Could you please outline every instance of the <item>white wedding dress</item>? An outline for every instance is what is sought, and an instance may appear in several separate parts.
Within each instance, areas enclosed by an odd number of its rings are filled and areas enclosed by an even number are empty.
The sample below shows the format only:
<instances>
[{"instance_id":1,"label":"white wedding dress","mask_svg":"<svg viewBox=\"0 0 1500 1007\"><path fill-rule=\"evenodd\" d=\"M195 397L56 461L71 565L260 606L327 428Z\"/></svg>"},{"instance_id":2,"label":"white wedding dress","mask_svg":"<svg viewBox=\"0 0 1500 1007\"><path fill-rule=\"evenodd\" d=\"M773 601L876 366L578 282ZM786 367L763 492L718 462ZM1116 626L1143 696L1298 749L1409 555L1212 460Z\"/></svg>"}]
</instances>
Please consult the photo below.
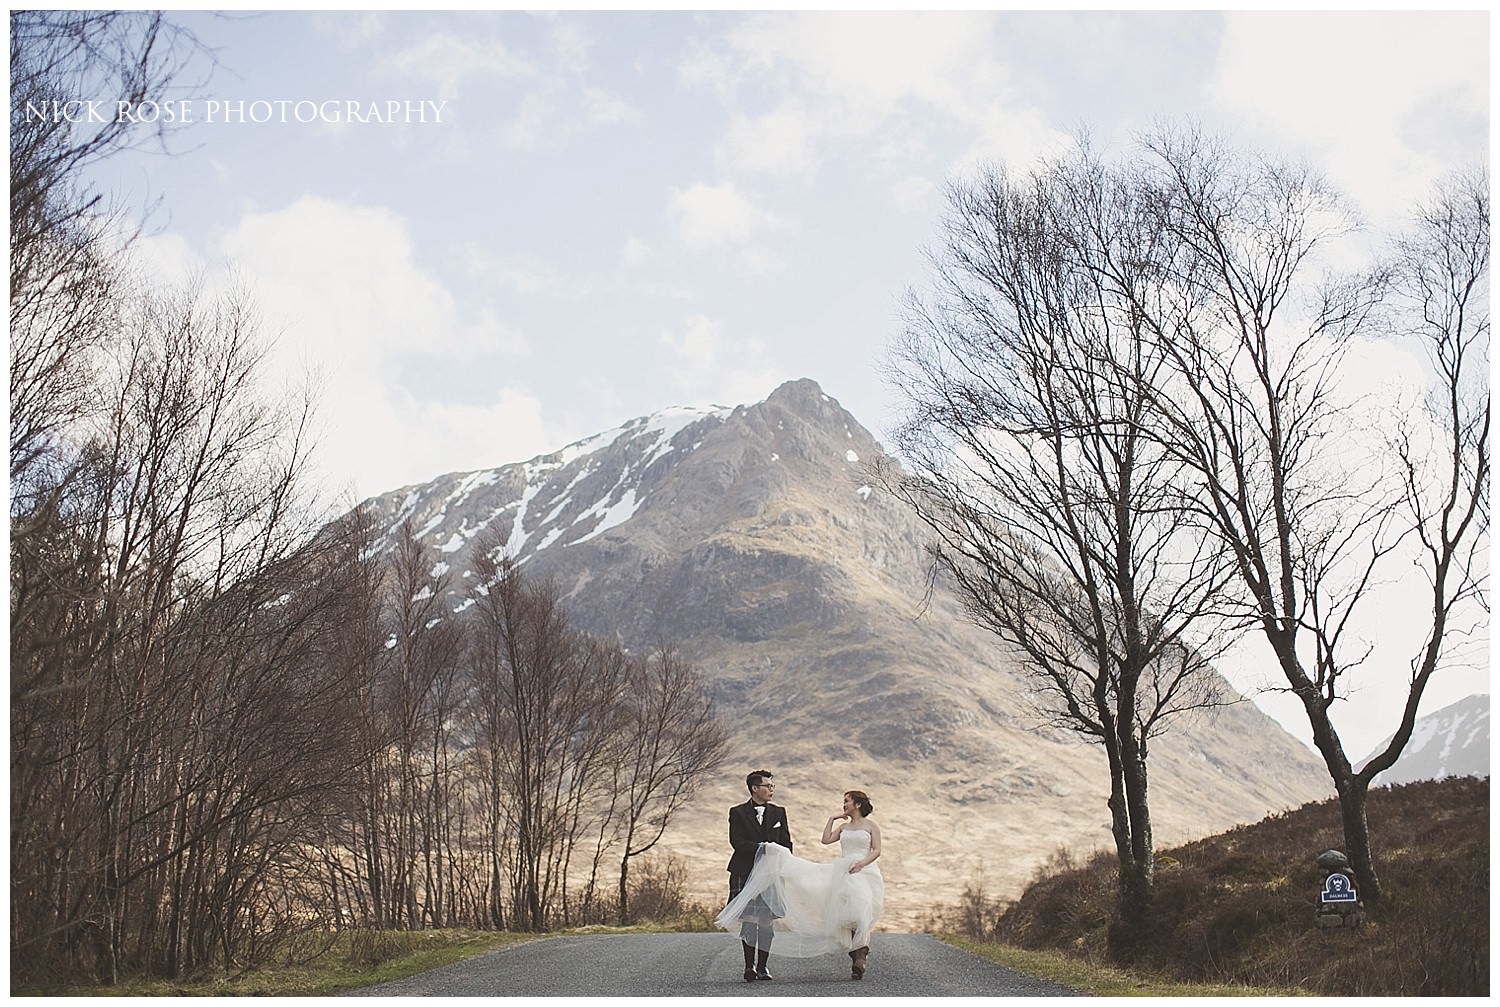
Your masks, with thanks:
<instances>
[{"instance_id":1,"label":"white wedding dress","mask_svg":"<svg viewBox=\"0 0 1500 1007\"><path fill-rule=\"evenodd\" d=\"M883 880L876 861L850 875L849 866L869 855L870 835L867 831L844 828L839 837L840 852L837 859L821 864L794 856L780 844L763 843L743 889L716 918L715 923L724 930L741 930L741 921L766 923L765 915L769 909L772 954L802 958L849 951L870 945L870 933L883 908L884 894ZM751 934L765 931L751 927Z\"/></svg>"}]
</instances>

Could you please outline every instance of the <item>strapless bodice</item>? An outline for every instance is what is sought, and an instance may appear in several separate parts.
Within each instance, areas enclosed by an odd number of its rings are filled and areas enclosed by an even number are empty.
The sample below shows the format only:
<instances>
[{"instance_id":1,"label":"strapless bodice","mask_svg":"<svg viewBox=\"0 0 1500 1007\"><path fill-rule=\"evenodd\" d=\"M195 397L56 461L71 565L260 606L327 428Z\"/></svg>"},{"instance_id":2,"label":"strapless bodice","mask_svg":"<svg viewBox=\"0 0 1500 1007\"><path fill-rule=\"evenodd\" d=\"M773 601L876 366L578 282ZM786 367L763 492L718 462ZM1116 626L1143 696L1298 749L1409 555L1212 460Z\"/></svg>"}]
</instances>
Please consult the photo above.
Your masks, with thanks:
<instances>
[{"instance_id":1,"label":"strapless bodice","mask_svg":"<svg viewBox=\"0 0 1500 1007\"><path fill-rule=\"evenodd\" d=\"M845 857L853 856L857 858L865 856L870 851L870 834L863 830L853 830L846 828L840 832L840 854Z\"/></svg>"}]
</instances>

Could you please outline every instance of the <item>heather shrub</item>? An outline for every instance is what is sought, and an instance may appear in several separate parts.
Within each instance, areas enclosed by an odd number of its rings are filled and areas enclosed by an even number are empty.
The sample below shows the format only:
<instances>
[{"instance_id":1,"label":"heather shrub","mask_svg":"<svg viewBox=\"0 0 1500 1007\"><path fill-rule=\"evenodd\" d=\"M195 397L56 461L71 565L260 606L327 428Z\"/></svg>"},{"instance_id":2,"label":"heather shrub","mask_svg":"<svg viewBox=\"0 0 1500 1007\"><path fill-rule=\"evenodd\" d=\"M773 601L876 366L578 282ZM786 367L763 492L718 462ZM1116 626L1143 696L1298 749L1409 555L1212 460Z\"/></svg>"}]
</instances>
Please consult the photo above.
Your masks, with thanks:
<instances>
[{"instance_id":1,"label":"heather shrub","mask_svg":"<svg viewBox=\"0 0 1500 1007\"><path fill-rule=\"evenodd\" d=\"M681 859L670 855L663 858L647 858L632 871L630 882L629 923L669 923L687 918L703 917L710 921L714 915L690 900L687 891L688 870Z\"/></svg>"},{"instance_id":2,"label":"heather shrub","mask_svg":"<svg viewBox=\"0 0 1500 1007\"><path fill-rule=\"evenodd\" d=\"M1320 930L1315 919L1322 873L1314 861L1320 851L1340 848L1342 838L1336 802L1319 802L1159 854L1151 927L1115 944L1130 948L1129 968L1168 980L1297 988L1319 995L1487 995L1489 987L1489 780L1462 778L1372 790L1368 808L1385 898L1358 929ZM1112 855L1102 854L1081 865L1068 865L1038 878L986 928L985 938L1021 948L1055 950L1102 963L1114 914L1116 864Z\"/></svg>"}]
</instances>

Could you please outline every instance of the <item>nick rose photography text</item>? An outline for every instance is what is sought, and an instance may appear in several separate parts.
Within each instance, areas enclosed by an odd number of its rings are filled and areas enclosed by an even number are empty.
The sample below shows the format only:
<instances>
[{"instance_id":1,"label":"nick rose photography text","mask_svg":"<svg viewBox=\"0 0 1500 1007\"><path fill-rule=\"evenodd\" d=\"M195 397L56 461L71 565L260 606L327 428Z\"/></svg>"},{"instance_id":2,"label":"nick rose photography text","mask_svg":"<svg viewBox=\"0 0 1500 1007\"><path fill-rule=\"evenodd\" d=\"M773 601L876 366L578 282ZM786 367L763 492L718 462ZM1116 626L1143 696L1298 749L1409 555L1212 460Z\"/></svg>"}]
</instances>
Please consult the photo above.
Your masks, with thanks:
<instances>
[{"instance_id":1,"label":"nick rose photography text","mask_svg":"<svg viewBox=\"0 0 1500 1007\"><path fill-rule=\"evenodd\" d=\"M111 122L180 124L254 124L277 123L310 124L441 124L448 100L410 99L360 100L350 99L273 99L269 100L193 99L133 102L77 99L25 103L26 122L42 121L81 123L102 123Z\"/></svg>"}]
</instances>

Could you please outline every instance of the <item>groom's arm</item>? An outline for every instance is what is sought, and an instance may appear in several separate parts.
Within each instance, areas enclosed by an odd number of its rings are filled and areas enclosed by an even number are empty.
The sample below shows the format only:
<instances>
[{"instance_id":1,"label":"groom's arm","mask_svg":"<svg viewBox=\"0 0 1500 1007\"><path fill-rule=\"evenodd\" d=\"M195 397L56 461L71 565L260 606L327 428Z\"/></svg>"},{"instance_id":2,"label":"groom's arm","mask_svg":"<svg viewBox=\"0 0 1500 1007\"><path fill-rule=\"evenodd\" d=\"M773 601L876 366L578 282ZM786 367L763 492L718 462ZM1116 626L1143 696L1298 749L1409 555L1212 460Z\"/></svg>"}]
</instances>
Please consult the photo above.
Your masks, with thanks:
<instances>
[{"instance_id":1,"label":"groom's arm","mask_svg":"<svg viewBox=\"0 0 1500 1007\"><path fill-rule=\"evenodd\" d=\"M759 835L749 827L748 816L738 813L739 808L732 808L729 813L729 839L732 849L738 853L743 852L754 853L761 841Z\"/></svg>"}]
</instances>

